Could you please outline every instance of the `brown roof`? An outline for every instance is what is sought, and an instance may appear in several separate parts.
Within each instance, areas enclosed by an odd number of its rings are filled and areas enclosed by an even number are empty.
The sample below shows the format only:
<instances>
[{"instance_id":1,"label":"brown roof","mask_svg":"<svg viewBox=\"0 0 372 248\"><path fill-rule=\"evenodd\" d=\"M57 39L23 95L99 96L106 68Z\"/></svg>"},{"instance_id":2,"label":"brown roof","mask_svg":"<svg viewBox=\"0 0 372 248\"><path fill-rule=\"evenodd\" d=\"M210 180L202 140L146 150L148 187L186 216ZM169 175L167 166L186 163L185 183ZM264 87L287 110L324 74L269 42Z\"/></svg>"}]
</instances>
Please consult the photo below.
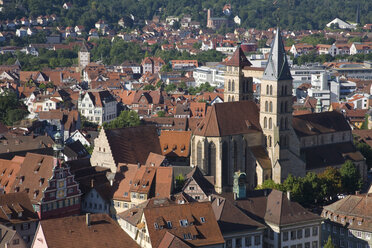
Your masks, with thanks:
<instances>
[{"instance_id":1,"label":"brown roof","mask_svg":"<svg viewBox=\"0 0 372 248\"><path fill-rule=\"evenodd\" d=\"M39 136L35 137L31 135L27 136L21 135L16 135L8 133L3 135L5 139L1 139L0 152L1 153L7 153L11 152L24 151L38 149L47 147L51 147L54 143L52 139L48 136Z\"/></svg>"},{"instance_id":2,"label":"brown roof","mask_svg":"<svg viewBox=\"0 0 372 248\"><path fill-rule=\"evenodd\" d=\"M203 246L223 244L224 240L219 228L211 206L210 202L194 202L196 203L183 204L179 205L175 204L171 204L166 206L148 206L144 209L144 213L148 230L150 237L151 243L153 247L158 247L167 231L168 232L193 246ZM189 235L196 237L193 239L185 240L183 235ZM181 220L187 220L187 225L183 226L179 225ZM172 222L172 228L167 228L167 221ZM202 216L206 220L203 224L201 220ZM160 228L155 228L155 222Z\"/></svg>"},{"instance_id":3,"label":"brown roof","mask_svg":"<svg viewBox=\"0 0 372 248\"><path fill-rule=\"evenodd\" d=\"M265 169L271 169L271 161L269 157L265 148L261 146L256 146L250 148L254 156L262 167Z\"/></svg>"},{"instance_id":4,"label":"brown roof","mask_svg":"<svg viewBox=\"0 0 372 248\"><path fill-rule=\"evenodd\" d=\"M358 151L356 149L354 145L350 142L343 143L331 144L306 148L302 148L301 151L302 155L305 157L306 165L306 169L308 170L321 168L325 168L328 166L333 166L342 165L347 160L356 161L363 161L364 159L363 155Z\"/></svg>"},{"instance_id":5,"label":"brown roof","mask_svg":"<svg viewBox=\"0 0 372 248\"><path fill-rule=\"evenodd\" d=\"M330 112L314 113L310 114L300 115L293 116L293 127L298 137L308 136L329 133L345 131L351 131L350 127L345 118L342 114L336 111L328 111Z\"/></svg>"},{"instance_id":6,"label":"brown roof","mask_svg":"<svg viewBox=\"0 0 372 248\"><path fill-rule=\"evenodd\" d=\"M252 65L246 57L243 51L239 45L238 47L235 51L230 59L230 60L225 63L227 66L231 66L238 67L242 68L246 66L250 66Z\"/></svg>"},{"instance_id":7,"label":"brown roof","mask_svg":"<svg viewBox=\"0 0 372 248\"><path fill-rule=\"evenodd\" d=\"M119 129L103 130L106 134L112 153L114 159L116 163L122 163L137 164L138 162L144 165L146 161L150 152L161 154L160 144L158 136L156 127L150 126L138 126L136 127L121 128Z\"/></svg>"},{"instance_id":8,"label":"brown roof","mask_svg":"<svg viewBox=\"0 0 372 248\"><path fill-rule=\"evenodd\" d=\"M54 158L51 156L29 153L27 153L18 174L18 177L15 182L10 192L15 192L17 191L22 192L26 192L33 203L40 202L43 196L43 192L48 186L48 179L53 176ZM46 179L40 184L41 178Z\"/></svg>"},{"instance_id":9,"label":"brown roof","mask_svg":"<svg viewBox=\"0 0 372 248\"><path fill-rule=\"evenodd\" d=\"M236 206L234 202L226 198L216 196L212 196L212 207L216 218L219 224L221 232L225 235L228 233L232 232L234 233L238 231L255 230L264 228L266 226L254 220L247 215Z\"/></svg>"},{"instance_id":10,"label":"brown roof","mask_svg":"<svg viewBox=\"0 0 372 248\"><path fill-rule=\"evenodd\" d=\"M160 143L162 154L167 156L171 156L188 157L190 153L190 149L191 131L165 131L165 130L161 132L160 139Z\"/></svg>"},{"instance_id":11,"label":"brown roof","mask_svg":"<svg viewBox=\"0 0 372 248\"><path fill-rule=\"evenodd\" d=\"M114 183L112 188L113 194L113 198L119 200L130 201L130 195L129 191L131 186L131 180L133 183L133 179L136 174L137 170L137 164L119 164L115 176Z\"/></svg>"},{"instance_id":12,"label":"brown roof","mask_svg":"<svg viewBox=\"0 0 372 248\"><path fill-rule=\"evenodd\" d=\"M169 232L166 232L158 247L159 248L190 248L193 247L189 245L184 242L179 238Z\"/></svg>"},{"instance_id":13,"label":"brown roof","mask_svg":"<svg viewBox=\"0 0 372 248\"><path fill-rule=\"evenodd\" d=\"M322 216L329 218L331 221L340 223L341 224L348 224L348 228L370 232L372 232L372 215L371 217L372 209L372 194L367 194L365 195L349 195L344 198L339 200L332 204L325 206L323 211ZM344 223L341 222L341 216L345 218ZM339 217L336 222L334 219L333 216ZM353 220L352 224L348 220Z\"/></svg>"},{"instance_id":14,"label":"brown roof","mask_svg":"<svg viewBox=\"0 0 372 248\"><path fill-rule=\"evenodd\" d=\"M111 247L115 248L130 247L139 247L128 234L126 234L116 222L106 214L90 214L90 227L86 223L86 216L77 216L53 219L46 220L42 220L39 225L41 226L45 238L45 242L50 246L57 247L66 247L66 244L73 244L74 247ZM41 241L37 240L36 244Z\"/></svg>"},{"instance_id":15,"label":"brown roof","mask_svg":"<svg viewBox=\"0 0 372 248\"><path fill-rule=\"evenodd\" d=\"M101 107L105 105L105 103L109 102L116 101L115 99L108 90L100 90L102 91L90 90L92 91L88 91L89 96L91 100L92 100L95 107Z\"/></svg>"},{"instance_id":16,"label":"brown roof","mask_svg":"<svg viewBox=\"0 0 372 248\"><path fill-rule=\"evenodd\" d=\"M318 215L314 214L307 210L298 203L289 200L283 192L274 189L272 190L265 190L255 191L248 195L246 199L236 201L238 207L244 212L254 219L262 223L266 222L274 224L280 226L293 224L306 221L320 221L321 219Z\"/></svg>"},{"instance_id":17,"label":"brown roof","mask_svg":"<svg viewBox=\"0 0 372 248\"><path fill-rule=\"evenodd\" d=\"M1 172L0 180L0 184L4 189L5 193L9 193L15 181L22 164L24 160L24 157L16 156L11 160L1 159L0 160L0 174Z\"/></svg>"},{"instance_id":18,"label":"brown roof","mask_svg":"<svg viewBox=\"0 0 372 248\"><path fill-rule=\"evenodd\" d=\"M17 193L12 193L0 195L0 223L3 224L9 224L7 223L16 224L24 222L38 221L38 215L34 210L30 200L27 194L22 192Z\"/></svg>"},{"instance_id":19,"label":"brown roof","mask_svg":"<svg viewBox=\"0 0 372 248\"><path fill-rule=\"evenodd\" d=\"M259 111L257 106L255 102L249 101L240 101L236 102L217 103L213 105L202 122L198 126L194 132L195 135L218 137L223 136L240 134L261 131L261 127L259 123Z\"/></svg>"}]
</instances>

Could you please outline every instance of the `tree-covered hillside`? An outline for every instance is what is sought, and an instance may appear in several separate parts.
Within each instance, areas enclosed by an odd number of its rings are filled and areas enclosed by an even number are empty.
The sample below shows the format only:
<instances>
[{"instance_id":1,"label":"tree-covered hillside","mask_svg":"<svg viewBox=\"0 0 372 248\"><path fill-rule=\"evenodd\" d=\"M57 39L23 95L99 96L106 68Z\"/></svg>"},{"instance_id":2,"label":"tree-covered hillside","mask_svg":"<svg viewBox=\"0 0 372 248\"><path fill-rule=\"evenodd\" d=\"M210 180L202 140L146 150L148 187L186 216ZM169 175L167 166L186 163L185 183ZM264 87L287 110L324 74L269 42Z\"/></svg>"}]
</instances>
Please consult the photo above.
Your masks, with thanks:
<instances>
[{"instance_id":1,"label":"tree-covered hillside","mask_svg":"<svg viewBox=\"0 0 372 248\"><path fill-rule=\"evenodd\" d=\"M372 1L368 0L249 0L233 0L229 1L223 0L72 0L68 1L58 0L11 0L5 11L0 13L0 20L19 18L25 16L36 16L56 13L61 18L61 22L63 26L84 25L87 29L91 28L98 19L104 19L111 23L116 23L122 16L131 14L138 20L151 19L153 15L158 15L163 18L170 15L177 16L184 14L190 14L194 21L200 21L203 26L206 22L206 10L209 8L213 9L216 16L221 15L223 6L227 3L231 3L232 7L233 15L237 15L241 18L243 27L248 28L265 28L276 26L277 18L279 16L280 24L283 28L294 29L323 29L326 23L337 17L350 21L355 21L357 5L360 4L361 16L361 24L372 23ZM64 10L62 6L64 2L71 2L74 6L68 10ZM276 5L272 4L276 1Z\"/></svg>"}]
</instances>

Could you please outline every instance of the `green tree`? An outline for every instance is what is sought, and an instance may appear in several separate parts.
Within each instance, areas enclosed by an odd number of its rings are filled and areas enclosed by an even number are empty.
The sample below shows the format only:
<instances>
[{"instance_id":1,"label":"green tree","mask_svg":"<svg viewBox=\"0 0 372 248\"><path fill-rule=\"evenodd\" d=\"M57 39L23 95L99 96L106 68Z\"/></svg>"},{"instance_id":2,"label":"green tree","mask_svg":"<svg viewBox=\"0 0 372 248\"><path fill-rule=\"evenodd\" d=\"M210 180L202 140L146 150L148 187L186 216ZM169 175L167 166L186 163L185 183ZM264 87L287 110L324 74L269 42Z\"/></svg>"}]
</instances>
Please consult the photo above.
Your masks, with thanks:
<instances>
[{"instance_id":1,"label":"green tree","mask_svg":"<svg viewBox=\"0 0 372 248\"><path fill-rule=\"evenodd\" d=\"M359 172L357 167L349 160L348 160L341 166L340 171L341 179L343 192L348 193L353 193L361 189L363 183Z\"/></svg>"},{"instance_id":2,"label":"green tree","mask_svg":"<svg viewBox=\"0 0 372 248\"><path fill-rule=\"evenodd\" d=\"M333 244L331 236L329 234L327 242L324 246L324 248L335 248L335 245Z\"/></svg>"},{"instance_id":3,"label":"green tree","mask_svg":"<svg viewBox=\"0 0 372 248\"><path fill-rule=\"evenodd\" d=\"M144 86L143 89L144 90L155 90L156 89L155 86L151 85L152 84L148 84Z\"/></svg>"},{"instance_id":4,"label":"green tree","mask_svg":"<svg viewBox=\"0 0 372 248\"><path fill-rule=\"evenodd\" d=\"M174 84L173 83L166 85L164 89L167 93L172 92L170 91L175 91L177 88L178 87Z\"/></svg>"},{"instance_id":5,"label":"green tree","mask_svg":"<svg viewBox=\"0 0 372 248\"><path fill-rule=\"evenodd\" d=\"M157 114L158 117L165 117L165 112L163 111L158 111Z\"/></svg>"},{"instance_id":6,"label":"green tree","mask_svg":"<svg viewBox=\"0 0 372 248\"><path fill-rule=\"evenodd\" d=\"M366 162L368 167L368 169L372 168L372 148L367 144L363 142L355 142L357 150L361 152L364 157L366 158Z\"/></svg>"},{"instance_id":7,"label":"green tree","mask_svg":"<svg viewBox=\"0 0 372 248\"><path fill-rule=\"evenodd\" d=\"M107 122L103 124L103 127L106 129L111 129L127 127L139 126L140 124L140 120L138 115L137 112L136 112L132 110L124 110L126 111L122 111L119 116L109 123Z\"/></svg>"},{"instance_id":8,"label":"green tree","mask_svg":"<svg viewBox=\"0 0 372 248\"><path fill-rule=\"evenodd\" d=\"M340 193L342 188L340 172L335 168L333 167L327 167L323 172L318 175L322 183L321 188L321 192L320 192L324 198L328 199L332 198L332 199L336 197L338 193Z\"/></svg>"}]
</instances>

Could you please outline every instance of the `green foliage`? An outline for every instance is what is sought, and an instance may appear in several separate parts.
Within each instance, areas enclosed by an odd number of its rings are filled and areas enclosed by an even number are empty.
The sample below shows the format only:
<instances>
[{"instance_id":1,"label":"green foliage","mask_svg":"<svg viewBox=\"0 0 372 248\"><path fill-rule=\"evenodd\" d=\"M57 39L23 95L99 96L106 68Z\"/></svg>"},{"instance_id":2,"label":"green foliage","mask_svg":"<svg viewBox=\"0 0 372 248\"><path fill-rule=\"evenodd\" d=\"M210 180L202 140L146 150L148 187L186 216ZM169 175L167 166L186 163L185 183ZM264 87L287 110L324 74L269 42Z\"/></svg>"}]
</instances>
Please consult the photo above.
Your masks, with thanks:
<instances>
[{"instance_id":1,"label":"green foliage","mask_svg":"<svg viewBox=\"0 0 372 248\"><path fill-rule=\"evenodd\" d=\"M153 15L157 15L164 19L167 16L182 16L182 14L191 14L193 21L199 21L202 25L206 25L206 9L211 8L214 12L214 16L222 16L222 9L226 1L196 0L143 0L139 1L133 0L72 0L73 6L70 10L64 10L62 7L63 2L58 0L18 0L16 1L10 1L6 11L0 12L0 17L2 20L20 18L24 16L31 16L35 17L55 13L60 17L60 26L67 26L84 25L87 31L92 28L97 20L102 19L110 23L116 23L120 18L133 14L136 20L152 19ZM345 0L333 1L318 1L312 0L302 1L298 0L278 1L274 6L272 0L251 1L237 0L230 1L234 11L234 15L238 15L242 20L241 26L247 28L255 28L266 29L270 27L275 27L279 18L279 24L282 28L299 30L304 29L323 29L327 23L336 17L338 17L346 21L351 21L355 20L355 12L357 4L360 4L361 14L361 24L372 23L372 16L370 12L372 5L371 1L349 1ZM176 22L174 28L179 28Z\"/></svg>"},{"instance_id":2,"label":"green foliage","mask_svg":"<svg viewBox=\"0 0 372 248\"><path fill-rule=\"evenodd\" d=\"M92 146L84 145L85 148L90 155L92 154L94 147L95 146Z\"/></svg>"},{"instance_id":3,"label":"green foliage","mask_svg":"<svg viewBox=\"0 0 372 248\"><path fill-rule=\"evenodd\" d=\"M175 188L176 192L181 190L185 183L185 179L183 175L181 174L179 174L175 179L176 183L175 184Z\"/></svg>"},{"instance_id":4,"label":"green foliage","mask_svg":"<svg viewBox=\"0 0 372 248\"><path fill-rule=\"evenodd\" d=\"M344 163L340 169L341 179L343 192L348 193L354 193L355 191L359 191L362 188L363 184L360 174L357 167L349 160Z\"/></svg>"},{"instance_id":5,"label":"green foliage","mask_svg":"<svg viewBox=\"0 0 372 248\"><path fill-rule=\"evenodd\" d=\"M81 118L81 123L82 129L90 129L97 130L98 128L98 124L94 123L95 122L90 122L86 117L80 114Z\"/></svg>"},{"instance_id":6,"label":"green foliage","mask_svg":"<svg viewBox=\"0 0 372 248\"><path fill-rule=\"evenodd\" d=\"M212 92L217 88L212 86L207 82L205 83L201 83L199 87L189 87L188 90L189 94L194 95L201 92Z\"/></svg>"},{"instance_id":7,"label":"green foliage","mask_svg":"<svg viewBox=\"0 0 372 248\"><path fill-rule=\"evenodd\" d=\"M368 167L368 169L372 168L372 148L367 144L363 142L355 142L357 150L361 152L362 154L366 159L366 163Z\"/></svg>"},{"instance_id":8,"label":"green foliage","mask_svg":"<svg viewBox=\"0 0 372 248\"><path fill-rule=\"evenodd\" d=\"M25 107L24 104L19 101L18 100L16 94L10 91L5 91L2 96L1 94L0 97L0 122L1 122L7 125L12 125L16 122L21 120L27 116L28 112Z\"/></svg>"},{"instance_id":9,"label":"green foliage","mask_svg":"<svg viewBox=\"0 0 372 248\"><path fill-rule=\"evenodd\" d=\"M324 246L324 248L335 248L335 245L333 244L331 236L329 234L327 242Z\"/></svg>"},{"instance_id":10,"label":"green foliage","mask_svg":"<svg viewBox=\"0 0 372 248\"><path fill-rule=\"evenodd\" d=\"M165 117L165 112L163 111L158 111L157 114L158 117Z\"/></svg>"},{"instance_id":11,"label":"green foliage","mask_svg":"<svg viewBox=\"0 0 372 248\"><path fill-rule=\"evenodd\" d=\"M156 89L155 86L154 86L150 84L146 85L143 87L143 90L155 90Z\"/></svg>"},{"instance_id":12,"label":"green foliage","mask_svg":"<svg viewBox=\"0 0 372 248\"><path fill-rule=\"evenodd\" d=\"M335 41L335 39L331 38L330 39L326 39L323 34L312 34L314 35L310 35L303 37L300 41L300 43L305 43L310 44L314 46L318 45L319 44L333 44Z\"/></svg>"},{"instance_id":13,"label":"green foliage","mask_svg":"<svg viewBox=\"0 0 372 248\"><path fill-rule=\"evenodd\" d=\"M361 127L361 129L368 129L368 119L369 115L367 113L365 116L365 119Z\"/></svg>"},{"instance_id":14,"label":"green foliage","mask_svg":"<svg viewBox=\"0 0 372 248\"><path fill-rule=\"evenodd\" d=\"M290 174L282 184L278 184L271 180L265 180L264 183L257 189L278 189L276 190L291 192L291 198L296 201L305 206L311 206L315 204L324 203L332 199L336 199L338 194L343 193L352 193L362 188L362 181L358 171L354 164L347 160L340 170L333 167L328 167L321 173L317 175L317 174L310 172L304 177L295 177Z\"/></svg>"},{"instance_id":15,"label":"green foliage","mask_svg":"<svg viewBox=\"0 0 372 248\"><path fill-rule=\"evenodd\" d=\"M103 126L106 129L111 129L127 127L139 126L140 124L140 120L138 115L137 112L136 112L132 110L124 110L126 111L122 111L119 116L109 123L104 123Z\"/></svg>"},{"instance_id":16,"label":"green foliage","mask_svg":"<svg viewBox=\"0 0 372 248\"><path fill-rule=\"evenodd\" d=\"M172 92L170 91L175 91L177 88L178 87L174 84L173 83L166 85L164 89L167 93Z\"/></svg>"}]
</instances>

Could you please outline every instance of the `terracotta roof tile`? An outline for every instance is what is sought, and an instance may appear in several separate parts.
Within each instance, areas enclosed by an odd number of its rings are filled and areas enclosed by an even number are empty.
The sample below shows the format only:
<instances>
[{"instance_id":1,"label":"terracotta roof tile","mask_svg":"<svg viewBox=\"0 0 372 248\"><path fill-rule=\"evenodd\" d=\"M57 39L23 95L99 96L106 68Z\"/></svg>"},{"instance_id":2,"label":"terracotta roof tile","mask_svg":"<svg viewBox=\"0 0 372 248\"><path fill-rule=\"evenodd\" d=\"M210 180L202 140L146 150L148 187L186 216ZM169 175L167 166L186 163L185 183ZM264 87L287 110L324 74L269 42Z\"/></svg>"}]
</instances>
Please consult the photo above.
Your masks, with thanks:
<instances>
[{"instance_id":1,"label":"terracotta roof tile","mask_svg":"<svg viewBox=\"0 0 372 248\"><path fill-rule=\"evenodd\" d=\"M162 131L160 137L160 144L162 152L163 155L170 156L188 157L190 153L190 149L191 131Z\"/></svg>"},{"instance_id":2,"label":"terracotta roof tile","mask_svg":"<svg viewBox=\"0 0 372 248\"><path fill-rule=\"evenodd\" d=\"M106 214L90 214L90 227L86 223L86 216L77 216L61 218L46 220L42 220L39 224L41 227L47 244L53 244L53 247L59 248L66 247L66 244L74 244L75 247L131 247L139 247L133 239L121 229L119 225L111 218Z\"/></svg>"}]
</instances>

